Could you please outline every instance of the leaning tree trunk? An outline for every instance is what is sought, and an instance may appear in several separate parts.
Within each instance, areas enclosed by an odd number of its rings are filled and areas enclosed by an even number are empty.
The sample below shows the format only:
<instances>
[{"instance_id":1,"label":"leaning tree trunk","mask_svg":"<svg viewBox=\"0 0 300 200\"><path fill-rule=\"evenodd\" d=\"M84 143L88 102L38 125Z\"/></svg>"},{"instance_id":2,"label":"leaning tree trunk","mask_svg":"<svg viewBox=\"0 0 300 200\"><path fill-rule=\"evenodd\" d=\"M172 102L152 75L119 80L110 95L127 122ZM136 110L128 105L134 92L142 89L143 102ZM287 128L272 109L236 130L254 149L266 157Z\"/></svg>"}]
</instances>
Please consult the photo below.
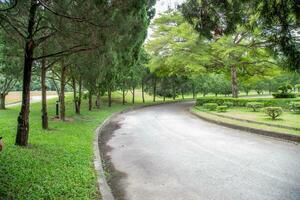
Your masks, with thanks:
<instances>
[{"instance_id":1,"label":"leaning tree trunk","mask_svg":"<svg viewBox=\"0 0 300 200\"><path fill-rule=\"evenodd\" d=\"M29 12L28 25L27 29L28 31L25 46L25 56L24 60L23 79L23 84L22 99L21 110L18 117L18 124L17 131L16 140L15 144L21 146L27 146L28 144L29 126L29 114L30 110L29 106L30 102L30 86L32 71L33 60L33 56L35 45L33 39L33 30L34 32L36 13L38 5L36 0L31 0L31 6Z\"/></svg>"},{"instance_id":2,"label":"leaning tree trunk","mask_svg":"<svg viewBox=\"0 0 300 200\"><path fill-rule=\"evenodd\" d=\"M232 92L232 97L234 98L238 98L238 89L237 74L237 68L234 66L232 66L231 69L231 76Z\"/></svg>"},{"instance_id":3,"label":"leaning tree trunk","mask_svg":"<svg viewBox=\"0 0 300 200\"><path fill-rule=\"evenodd\" d=\"M48 129L48 121L47 104L47 97L46 76L46 70L47 72L46 65L46 58L42 59L41 74L41 81L42 99L42 128L44 129Z\"/></svg>"},{"instance_id":4,"label":"leaning tree trunk","mask_svg":"<svg viewBox=\"0 0 300 200\"><path fill-rule=\"evenodd\" d=\"M6 94L2 94L1 92L0 97L0 110L4 110L5 108L5 102Z\"/></svg>"},{"instance_id":5,"label":"leaning tree trunk","mask_svg":"<svg viewBox=\"0 0 300 200\"><path fill-rule=\"evenodd\" d=\"M60 83L61 81L60 90L60 119L63 121L65 121L65 89L66 73L66 67L64 61L64 59L62 59L61 64L61 72Z\"/></svg>"},{"instance_id":6,"label":"leaning tree trunk","mask_svg":"<svg viewBox=\"0 0 300 200\"><path fill-rule=\"evenodd\" d=\"M142 80L142 100L144 104L145 102L144 89L144 80Z\"/></svg>"},{"instance_id":7,"label":"leaning tree trunk","mask_svg":"<svg viewBox=\"0 0 300 200\"><path fill-rule=\"evenodd\" d=\"M156 87L157 83L156 85L157 81L156 77L154 77L153 86L153 102L156 102L156 88L157 86Z\"/></svg>"}]
</instances>

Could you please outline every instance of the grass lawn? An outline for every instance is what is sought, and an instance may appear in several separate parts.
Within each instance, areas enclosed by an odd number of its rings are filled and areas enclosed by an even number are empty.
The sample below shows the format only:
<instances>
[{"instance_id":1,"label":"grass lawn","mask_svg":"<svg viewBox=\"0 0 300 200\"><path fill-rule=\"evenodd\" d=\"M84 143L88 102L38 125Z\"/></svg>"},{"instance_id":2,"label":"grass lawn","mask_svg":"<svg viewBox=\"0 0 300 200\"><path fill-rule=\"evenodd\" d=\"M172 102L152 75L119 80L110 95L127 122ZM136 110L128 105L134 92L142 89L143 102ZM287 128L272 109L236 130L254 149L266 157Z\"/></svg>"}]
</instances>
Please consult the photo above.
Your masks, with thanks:
<instances>
[{"instance_id":1,"label":"grass lawn","mask_svg":"<svg viewBox=\"0 0 300 200\"><path fill-rule=\"evenodd\" d=\"M267 115L262 111L257 112L253 112L252 109L244 108L232 108L227 111L228 112L221 113L217 112L213 112L219 115L228 116L241 119L250 120L254 121L267 123L272 124L288 126L293 127L300 128L300 114L298 113L288 112L284 112L280 117L275 120L273 120Z\"/></svg>"},{"instance_id":2,"label":"grass lawn","mask_svg":"<svg viewBox=\"0 0 300 200\"><path fill-rule=\"evenodd\" d=\"M125 109L132 106L130 103L124 106L119 102L115 100L113 103L113 107L109 108L103 103L101 110L88 111L86 99L82 104L82 114L79 116L74 114L74 110L71 96L67 98L67 116L70 122L62 122L51 119L49 125L51 131L43 131L41 128L41 118L40 113L41 107L40 103L31 104L29 146L28 148L21 148L14 145L15 140L17 115L20 109L19 106L10 108L4 111L0 111L0 134L3 138L5 145L4 150L0 154L0 199L28 199L32 200L39 199L99 199L99 193L97 189L97 183L96 176L93 165L93 148L92 143L95 136L94 132L97 126L103 122L106 118L114 113ZM54 116L55 106L55 98L49 101L49 113L50 117ZM120 99L120 94L113 94L116 99ZM141 98L137 96L136 101L141 103ZM127 94L129 103L131 98ZM152 99L148 95L147 100Z\"/></svg>"},{"instance_id":3,"label":"grass lawn","mask_svg":"<svg viewBox=\"0 0 300 200\"><path fill-rule=\"evenodd\" d=\"M290 134L300 135L300 131L283 128L273 127L265 125L257 124L250 123L233 119L224 118L218 116L227 116L239 119L242 119L271 124L283 125L286 126L299 128L300 114L296 114L288 112L284 113L279 119L275 120L270 119L264 112L253 112L245 108L230 108L227 112L223 113L213 111L209 111L205 110L200 107L196 107L191 110L206 118L222 122L253 128L269 131L277 132L281 133Z\"/></svg>"}]
</instances>

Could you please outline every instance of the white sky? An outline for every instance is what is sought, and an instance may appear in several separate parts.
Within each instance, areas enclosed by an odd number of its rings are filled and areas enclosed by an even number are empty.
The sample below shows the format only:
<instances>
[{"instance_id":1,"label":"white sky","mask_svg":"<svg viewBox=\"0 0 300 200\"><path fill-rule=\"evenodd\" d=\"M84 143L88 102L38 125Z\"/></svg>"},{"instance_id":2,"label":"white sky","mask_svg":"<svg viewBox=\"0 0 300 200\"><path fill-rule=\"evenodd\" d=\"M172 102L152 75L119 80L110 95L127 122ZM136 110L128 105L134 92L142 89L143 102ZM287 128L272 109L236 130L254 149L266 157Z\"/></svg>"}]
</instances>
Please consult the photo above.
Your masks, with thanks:
<instances>
[{"instance_id":1,"label":"white sky","mask_svg":"<svg viewBox=\"0 0 300 200\"><path fill-rule=\"evenodd\" d=\"M178 5L184 2L186 0L157 0L156 7L156 16L165 11L170 7L170 8L174 8Z\"/></svg>"},{"instance_id":2,"label":"white sky","mask_svg":"<svg viewBox=\"0 0 300 200\"><path fill-rule=\"evenodd\" d=\"M174 8L178 5L179 5L184 2L186 1L184 0L157 0L155 8L156 8L156 13L155 17L156 19L159 15L159 14L163 13L163 12L168 10L168 8ZM146 39L150 39L151 37L152 32L151 27L150 27L148 31L148 38Z\"/></svg>"}]
</instances>

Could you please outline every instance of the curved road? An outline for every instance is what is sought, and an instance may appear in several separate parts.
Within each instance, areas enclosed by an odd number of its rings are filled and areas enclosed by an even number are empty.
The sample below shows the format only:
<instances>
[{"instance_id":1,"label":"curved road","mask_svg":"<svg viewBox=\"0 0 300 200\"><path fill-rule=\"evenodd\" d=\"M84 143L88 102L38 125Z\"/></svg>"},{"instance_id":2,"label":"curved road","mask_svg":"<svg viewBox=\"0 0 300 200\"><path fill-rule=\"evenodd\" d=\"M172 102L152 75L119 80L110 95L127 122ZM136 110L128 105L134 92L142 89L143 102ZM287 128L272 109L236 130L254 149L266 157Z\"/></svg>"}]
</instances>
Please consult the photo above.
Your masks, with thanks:
<instances>
[{"instance_id":1,"label":"curved road","mask_svg":"<svg viewBox=\"0 0 300 200\"><path fill-rule=\"evenodd\" d=\"M176 103L149 107L122 114L114 119L107 131L113 134L106 144L106 156L110 159L115 171L113 181L115 185L114 191L118 199L135 200L244 200L300 200L300 146L295 144L227 128L203 121L188 113L187 109L193 103Z\"/></svg>"}]
</instances>

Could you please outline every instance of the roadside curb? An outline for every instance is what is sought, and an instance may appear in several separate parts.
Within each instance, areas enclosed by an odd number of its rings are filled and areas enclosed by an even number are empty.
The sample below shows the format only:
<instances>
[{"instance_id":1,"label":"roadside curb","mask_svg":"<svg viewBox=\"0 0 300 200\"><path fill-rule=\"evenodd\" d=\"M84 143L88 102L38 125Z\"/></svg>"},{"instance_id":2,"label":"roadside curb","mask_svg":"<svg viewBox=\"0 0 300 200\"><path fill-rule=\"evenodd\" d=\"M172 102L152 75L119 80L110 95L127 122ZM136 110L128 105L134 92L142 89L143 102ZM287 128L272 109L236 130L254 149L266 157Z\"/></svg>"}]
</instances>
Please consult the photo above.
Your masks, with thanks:
<instances>
[{"instance_id":1,"label":"roadside curb","mask_svg":"<svg viewBox=\"0 0 300 200\"><path fill-rule=\"evenodd\" d=\"M216 124L230 128L238 130L240 130L252 133L266 136L284 140L294 142L300 143L300 136L282 133L269 131L248 127L232 124L220 121L214 119L210 119L199 114L195 111L193 111L190 107L189 111L190 113L199 118L208 122Z\"/></svg>"},{"instance_id":2,"label":"roadside curb","mask_svg":"<svg viewBox=\"0 0 300 200\"><path fill-rule=\"evenodd\" d=\"M97 175L98 188L101 194L102 200L115 200L114 196L110 187L106 179L104 168L102 164L102 160L100 152L99 143L99 139L101 136L104 129L114 118L120 114L126 113L132 111L144 108L149 107L166 104L178 103L181 102L190 101L192 100L188 99L184 101L183 100L175 101L171 101L155 103L151 104L134 106L130 108L125 109L122 111L117 112L108 117L101 125L99 125L95 131L95 137L93 142L94 158L94 167L96 171Z\"/></svg>"}]
</instances>

